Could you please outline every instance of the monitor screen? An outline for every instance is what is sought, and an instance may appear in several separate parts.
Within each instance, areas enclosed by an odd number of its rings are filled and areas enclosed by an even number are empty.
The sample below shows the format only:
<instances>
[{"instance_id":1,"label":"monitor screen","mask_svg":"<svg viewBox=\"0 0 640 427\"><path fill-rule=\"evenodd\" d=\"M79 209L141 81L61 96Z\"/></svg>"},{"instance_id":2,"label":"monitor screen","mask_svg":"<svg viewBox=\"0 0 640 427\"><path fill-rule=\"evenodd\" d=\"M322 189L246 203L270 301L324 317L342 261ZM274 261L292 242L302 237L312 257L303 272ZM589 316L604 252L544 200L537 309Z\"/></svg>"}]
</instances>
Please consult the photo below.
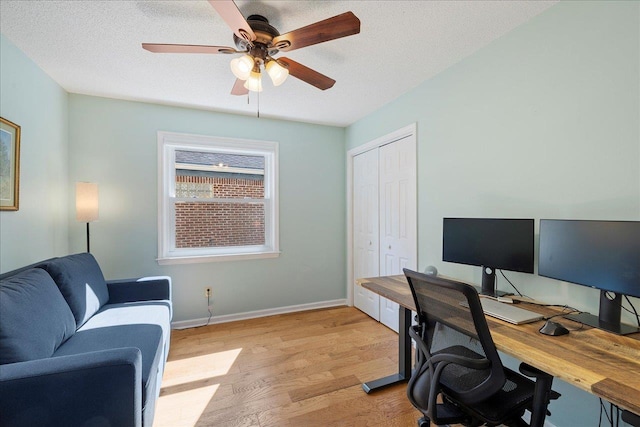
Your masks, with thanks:
<instances>
[{"instance_id":1,"label":"monitor screen","mask_svg":"<svg viewBox=\"0 0 640 427\"><path fill-rule=\"evenodd\" d=\"M627 334L639 332L640 328L622 323L621 318L622 295L640 297L640 222L636 221L544 220L540 220L539 270L539 275L595 288L600 290L600 302L597 315L583 312L566 316L573 320L618 334Z\"/></svg>"},{"instance_id":2,"label":"monitor screen","mask_svg":"<svg viewBox=\"0 0 640 427\"><path fill-rule=\"evenodd\" d=\"M578 220L540 220L539 275L626 295L640 297L640 221L600 221Z\"/></svg>"},{"instance_id":3,"label":"monitor screen","mask_svg":"<svg viewBox=\"0 0 640 427\"><path fill-rule=\"evenodd\" d=\"M443 261L502 269L506 270L529 273L534 273L534 219L496 219L474 218L443 218Z\"/></svg>"}]
</instances>

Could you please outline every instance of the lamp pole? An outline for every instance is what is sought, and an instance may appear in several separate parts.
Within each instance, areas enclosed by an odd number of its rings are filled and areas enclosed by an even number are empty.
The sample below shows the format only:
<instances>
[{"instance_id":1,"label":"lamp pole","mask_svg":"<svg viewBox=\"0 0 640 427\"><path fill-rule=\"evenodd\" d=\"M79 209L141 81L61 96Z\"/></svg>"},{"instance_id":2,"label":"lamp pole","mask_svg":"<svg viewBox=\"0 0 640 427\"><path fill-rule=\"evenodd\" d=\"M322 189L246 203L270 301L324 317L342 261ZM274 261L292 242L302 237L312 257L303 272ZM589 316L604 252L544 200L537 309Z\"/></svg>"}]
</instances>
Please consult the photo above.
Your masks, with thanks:
<instances>
[{"instance_id":1,"label":"lamp pole","mask_svg":"<svg viewBox=\"0 0 640 427\"><path fill-rule=\"evenodd\" d=\"M86 225L86 231L87 249L87 253L91 252L90 251L90 229L89 222L87 222Z\"/></svg>"}]
</instances>

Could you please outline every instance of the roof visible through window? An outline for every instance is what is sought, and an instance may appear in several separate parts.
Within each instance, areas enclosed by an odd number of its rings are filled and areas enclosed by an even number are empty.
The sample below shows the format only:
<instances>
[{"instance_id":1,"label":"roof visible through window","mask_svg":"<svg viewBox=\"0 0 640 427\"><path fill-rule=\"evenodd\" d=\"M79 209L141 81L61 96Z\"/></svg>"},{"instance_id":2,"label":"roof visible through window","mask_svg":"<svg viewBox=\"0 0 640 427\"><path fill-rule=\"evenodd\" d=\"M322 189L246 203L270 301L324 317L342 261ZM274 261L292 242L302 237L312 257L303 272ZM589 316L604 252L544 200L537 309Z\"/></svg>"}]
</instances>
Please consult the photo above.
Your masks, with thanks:
<instances>
[{"instance_id":1,"label":"roof visible through window","mask_svg":"<svg viewBox=\"0 0 640 427\"><path fill-rule=\"evenodd\" d=\"M176 163L182 163L198 165L222 165L235 168L259 169L263 170L265 163L263 156L257 156L230 154L225 153L178 150L176 150Z\"/></svg>"}]
</instances>

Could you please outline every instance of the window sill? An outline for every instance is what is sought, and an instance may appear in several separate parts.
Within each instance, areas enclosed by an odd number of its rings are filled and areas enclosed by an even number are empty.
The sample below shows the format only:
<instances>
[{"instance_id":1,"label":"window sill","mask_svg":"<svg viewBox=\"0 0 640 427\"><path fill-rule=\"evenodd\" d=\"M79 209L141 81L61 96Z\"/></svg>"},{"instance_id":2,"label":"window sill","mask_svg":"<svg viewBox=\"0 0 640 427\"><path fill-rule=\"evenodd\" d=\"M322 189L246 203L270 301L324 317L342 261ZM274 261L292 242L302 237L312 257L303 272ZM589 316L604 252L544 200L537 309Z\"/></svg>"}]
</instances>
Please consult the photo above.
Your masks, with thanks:
<instances>
[{"instance_id":1,"label":"window sill","mask_svg":"<svg viewBox=\"0 0 640 427\"><path fill-rule=\"evenodd\" d=\"M184 264L203 263L246 260L275 258L279 257L280 253L281 252L276 252L246 253L233 254L213 255L190 256L157 258L158 265Z\"/></svg>"}]
</instances>

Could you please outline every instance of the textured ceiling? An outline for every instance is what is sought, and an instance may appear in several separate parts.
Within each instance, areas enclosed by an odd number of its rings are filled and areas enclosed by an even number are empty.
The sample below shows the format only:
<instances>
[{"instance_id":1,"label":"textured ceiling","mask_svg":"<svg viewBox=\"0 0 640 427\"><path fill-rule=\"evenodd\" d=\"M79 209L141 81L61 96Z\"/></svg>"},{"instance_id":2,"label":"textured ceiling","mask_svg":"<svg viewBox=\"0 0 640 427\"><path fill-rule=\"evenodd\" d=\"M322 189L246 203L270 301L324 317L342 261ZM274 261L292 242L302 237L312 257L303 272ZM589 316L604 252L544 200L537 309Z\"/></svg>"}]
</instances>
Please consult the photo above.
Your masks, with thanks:
<instances>
[{"instance_id":1,"label":"textured ceiling","mask_svg":"<svg viewBox=\"0 0 640 427\"><path fill-rule=\"evenodd\" d=\"M553 5L553 1L236 1L243 15L258 14L267 17L272 25L284 33L350 10L362 21L360 34L288 52L286 56L337 80L333 88L322 91L291 77L281 86L275 88L268 81L259 97L229 95L235 79L229 68L230 55L174 54L155 54L141 49L141 42L234 46L231 31L207 1L16 1L0 0L0 31L68 92L189 107L251 115L266 117L342 126L351 124L454 64Z\"/></svg>"}]
</instances>

